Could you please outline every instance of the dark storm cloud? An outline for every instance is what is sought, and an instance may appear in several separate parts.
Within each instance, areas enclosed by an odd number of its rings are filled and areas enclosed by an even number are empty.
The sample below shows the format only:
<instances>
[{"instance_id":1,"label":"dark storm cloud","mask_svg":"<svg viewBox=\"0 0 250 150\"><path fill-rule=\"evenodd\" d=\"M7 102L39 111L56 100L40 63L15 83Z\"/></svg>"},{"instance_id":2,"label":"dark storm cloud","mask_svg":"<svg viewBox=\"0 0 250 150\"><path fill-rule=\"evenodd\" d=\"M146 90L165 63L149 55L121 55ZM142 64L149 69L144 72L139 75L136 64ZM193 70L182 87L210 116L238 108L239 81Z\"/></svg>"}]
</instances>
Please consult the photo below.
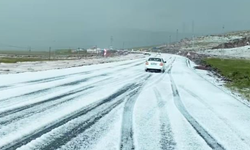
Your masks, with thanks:
<instances>
[{"instance_id":1,"label":"dark storm cloud","mask_svg":"<svg viewBox=\"0 0 250 150\"><path fill-rule=\"evenodd\" d=\"M192 31L192 21L194 21L195 27L195 34L198 35L223 32L221 27L225 26L225 31L240 30L249 29L250 25L249 15L250 11L250 1L248 0L190 0L0 0L0 48L5 44L25 47L30 46L37 48L46 48L50 46L58 48L71 47L89 47L95 45L102 47L108 47L110 44L110 36L114 36L114 47L121 47L124 41L126 47L145 45L161 44L169 41L169 35L173 36L172 41L175 40L175 31L179 28L180 38L190 36Z\"/></svg>"}]
</instances>

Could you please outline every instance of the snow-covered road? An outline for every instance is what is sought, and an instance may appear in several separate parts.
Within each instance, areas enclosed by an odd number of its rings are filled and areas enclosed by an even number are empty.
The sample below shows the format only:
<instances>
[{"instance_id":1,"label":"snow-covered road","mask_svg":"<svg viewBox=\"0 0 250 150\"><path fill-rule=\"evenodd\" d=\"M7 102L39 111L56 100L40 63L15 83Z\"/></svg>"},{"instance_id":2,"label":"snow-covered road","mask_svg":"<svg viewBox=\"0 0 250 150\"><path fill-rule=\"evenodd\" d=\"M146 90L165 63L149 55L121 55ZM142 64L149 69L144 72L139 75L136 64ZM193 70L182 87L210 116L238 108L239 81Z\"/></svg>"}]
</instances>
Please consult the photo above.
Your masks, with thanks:
<instances>
[{"instance_id":1,"label":"snow-covered road","mask_svg":"<svg viewBox=\"0 0 250 150\"><path fill-rule=\"evenodd\" d=\"M94 150L169 150L207 150L211 149L220 150L250 150L250 108L208 81L191 67L193 63L183 57L172 55L163 55L167 61L167 71L163 73L149 73L144 71L144 65L145 59L141 59L96 65L38 72L17 74L0 75L0 149L39 150L71 149Z\"/></svg>"}]
</instances>

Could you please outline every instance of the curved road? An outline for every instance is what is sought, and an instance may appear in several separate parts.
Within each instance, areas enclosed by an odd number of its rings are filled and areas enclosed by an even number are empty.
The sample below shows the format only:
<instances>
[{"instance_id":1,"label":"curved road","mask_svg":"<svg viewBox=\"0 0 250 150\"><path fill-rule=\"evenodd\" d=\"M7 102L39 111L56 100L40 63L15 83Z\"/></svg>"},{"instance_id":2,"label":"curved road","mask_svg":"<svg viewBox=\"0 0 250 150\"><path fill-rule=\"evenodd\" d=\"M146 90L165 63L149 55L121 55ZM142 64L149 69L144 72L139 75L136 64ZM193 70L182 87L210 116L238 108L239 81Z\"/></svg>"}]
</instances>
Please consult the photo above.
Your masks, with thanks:
<instances>
[{"instance_id":1,"label":"curved road","mask_svg":"<svg viewBox=\"0 0 250 150\"><path fill-rule=\"evenodd\" d=\"M108 150L176 150L246 150L250 149L250 108L236 99L224 92L218 87L207 80L192 68L193 63L183 57L172 55L162 55L167 60L166 73L149 73L144 71L144 65L145 59L141 59L65 69L28 73L4 75L0 75L0 150L10 149L29 150L53 150L57 149Z\"/></svg>"}]
</instances>

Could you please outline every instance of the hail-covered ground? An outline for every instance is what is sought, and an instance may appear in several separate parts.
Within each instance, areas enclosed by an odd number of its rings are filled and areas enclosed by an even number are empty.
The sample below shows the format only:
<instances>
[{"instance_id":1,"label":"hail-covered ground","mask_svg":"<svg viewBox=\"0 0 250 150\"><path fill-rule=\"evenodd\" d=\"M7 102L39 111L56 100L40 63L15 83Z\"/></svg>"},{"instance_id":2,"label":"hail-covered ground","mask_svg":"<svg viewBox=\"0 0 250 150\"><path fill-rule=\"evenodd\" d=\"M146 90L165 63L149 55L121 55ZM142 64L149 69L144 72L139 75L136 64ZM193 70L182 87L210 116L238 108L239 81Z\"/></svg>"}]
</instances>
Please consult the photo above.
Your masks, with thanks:
<instances>
[{"instance_id":1,"label":"hail-covered ground","mask_svg":"<svg viewBox=\"0 0 250 150\"><path fill-rule=\"evenodd\" d=\"M221 49L210 49L197 52L201 54L211 55L224 58L236 58L240 59L241 58L245 58L249 59L250 57L250 46L248 45L245 46L233 48Z\"/></svg>"},{"instance_id":2,"label":"hail-covered ground","mask_svg":"<svg viewBox=\"0 0 250 150\"><path fill-rule=\"evenodd\" d=\"M249 106L235 98L217 86L216 82L208 77L206 72L193 70L194 63L183 57L172 55L161 55L167 61L165 73L155 73L145 72L144 68L145 58L102 64L47 71L0 75L0 149L39 150L71 149L92 150L129 150L133 149L140 150L164 150L168 149L187 150L207 150L211 149L222 150L245 150L250 149L250 110Z\"/></svg>"}]
</instances>

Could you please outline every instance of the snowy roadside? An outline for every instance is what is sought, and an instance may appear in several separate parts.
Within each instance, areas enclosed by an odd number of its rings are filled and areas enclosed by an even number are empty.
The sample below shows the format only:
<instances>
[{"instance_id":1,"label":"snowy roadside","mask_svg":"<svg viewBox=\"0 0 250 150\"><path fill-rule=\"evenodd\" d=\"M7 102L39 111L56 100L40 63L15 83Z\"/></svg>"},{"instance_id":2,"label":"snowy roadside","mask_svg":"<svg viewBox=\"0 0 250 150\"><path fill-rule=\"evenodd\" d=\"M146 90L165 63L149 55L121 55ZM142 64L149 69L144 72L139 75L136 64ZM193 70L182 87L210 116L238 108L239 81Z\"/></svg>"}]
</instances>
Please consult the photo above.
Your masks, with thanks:
<instances>
[{"instance_id":1,"label":"snowy roadside","mask_svg":"<svg viewBox=\"0 0 250 150\"><path fill-rule=\"evenodd\" d=\"M202 51L198 51L197 53L199 54L212 55L221 57L226 58L245 58L249 59L250 57L250 46L244 46L242 47L233 48L223 49L210 49Z\"/></svg>"},{"instance_id":2,"label":"snowy roadside","mask_svg":"<svg viewBox=\"0 0 250 150\"><path fill-rule=\"evenodd\" d=\"M198 37L192 40L183 40L181 44L180 42L181 47L180 50L185 51L198 51L203 50L210 49L219 45L223 43L224 43L228 42L232 40L239 39L243 38L243 37L239 35L225 36L214 35L212 36L206 36Z\"/></svg>"},{"instance_id":3,"label":"snowy roadside","mask_svg":"<svg viewBox=\"0 0 250 150\"><path fill-rule=\"evenodd\" d=\"M247 106L250 107L250 101L249 101L241 94L239 92L233 91L224 85L227 83L221 78L220 78L214 74L210 71L198 69L194 69L194 72L198 74L201 77L206 80L219 89L225 93L231 96L237 100L241 102ZM198 66L196 64L192 62L190 66L191 68L195 68L193 67Z\"/></svg>"},{"instance_id":4,"label":"snowy roadside","mask_svg":"<svg viewBox=\"0 0 250 150\"><path fill-rule=\"evenodd\" d=\"M9 63L0 63L0 74L11 74L15 73L32 72L43 71L47 70L60 69L76 67L91 65L96 64L100 64L114 62L121 61L132 60L142 58L146 57L145 56L141 54L131 54L127 55L114 57L102 58L93 58L74 60L69 60L49 61L43 61L29 62Z\"/></svg>"}]
</instances>

